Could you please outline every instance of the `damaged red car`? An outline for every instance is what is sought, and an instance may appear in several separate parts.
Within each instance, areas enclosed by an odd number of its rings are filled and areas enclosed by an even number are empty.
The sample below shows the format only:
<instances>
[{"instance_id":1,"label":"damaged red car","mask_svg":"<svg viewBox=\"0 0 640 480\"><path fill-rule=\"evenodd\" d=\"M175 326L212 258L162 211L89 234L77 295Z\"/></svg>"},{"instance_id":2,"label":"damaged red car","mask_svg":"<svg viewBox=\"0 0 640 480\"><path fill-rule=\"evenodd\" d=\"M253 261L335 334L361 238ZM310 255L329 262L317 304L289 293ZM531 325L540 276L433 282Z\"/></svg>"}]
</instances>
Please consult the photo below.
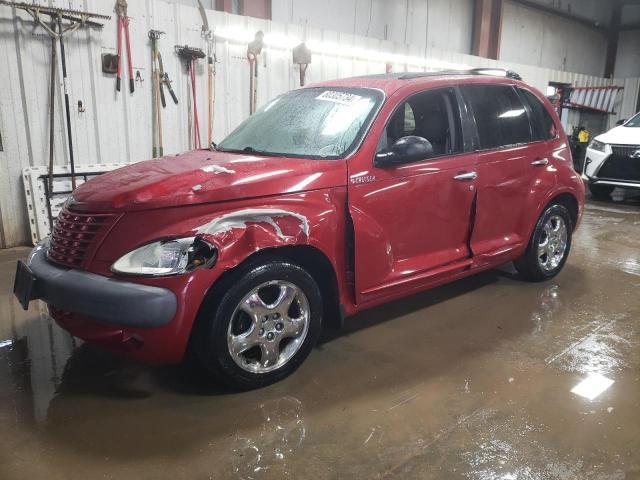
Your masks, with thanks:
<instances>
[{"instance_id":1,"label":"damaged red car","mask_svg":"<svg viewBox=\"0 0 640 480\"><path fill-rule=\"evenodd\" d=\"M489 75L471 71L380 75L325 82L286 93L267 103L215 147L137 163L95 178L76 189L57 219L52 235L33 250L26 262L19 262L14 291L25 308L32 299L42 299L59 325L81 339L150 363L177 363L191 350L212 374L237 388L249 389L269 384L291 374L311 352L323 326L341 324L346 315L513 261L523 278L537 282L557 275L564 265L583 210L584 185L573 169L568 141L548 100L511 74Z\"/></svg>"}]
</instances>

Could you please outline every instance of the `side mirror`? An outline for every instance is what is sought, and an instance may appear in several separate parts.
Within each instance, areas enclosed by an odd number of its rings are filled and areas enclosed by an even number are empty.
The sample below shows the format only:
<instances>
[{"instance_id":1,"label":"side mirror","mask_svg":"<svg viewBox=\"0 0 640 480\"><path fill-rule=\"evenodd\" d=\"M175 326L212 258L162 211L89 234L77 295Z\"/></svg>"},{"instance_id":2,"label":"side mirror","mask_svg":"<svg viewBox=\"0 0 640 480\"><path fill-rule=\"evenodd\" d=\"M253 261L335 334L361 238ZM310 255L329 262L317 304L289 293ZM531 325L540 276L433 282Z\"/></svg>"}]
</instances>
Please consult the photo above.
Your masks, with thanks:
<instances>
[{"instance_id":1,"label":"side mirror","mask_svg":"<svg viewBox=\"0 0 640 480\"><path fill-rule=\"evenodd\" d=\"M621 119L616 122L616 125L620 125L624 124L627 120L628 119Z\"/></svg>"},{"instance_id":2,"label":"side mirror","mask_svg":"<svg viewBox=\"0 0 640 480\"><path fill-rule=\"evenodd\" d=\"M374 164L377 167L402 164L426 159L433 155L433 146L427 139L417 136L406 136L397 140L390 149L380 152L375 155Z\"/></svg>"}]
</instances>

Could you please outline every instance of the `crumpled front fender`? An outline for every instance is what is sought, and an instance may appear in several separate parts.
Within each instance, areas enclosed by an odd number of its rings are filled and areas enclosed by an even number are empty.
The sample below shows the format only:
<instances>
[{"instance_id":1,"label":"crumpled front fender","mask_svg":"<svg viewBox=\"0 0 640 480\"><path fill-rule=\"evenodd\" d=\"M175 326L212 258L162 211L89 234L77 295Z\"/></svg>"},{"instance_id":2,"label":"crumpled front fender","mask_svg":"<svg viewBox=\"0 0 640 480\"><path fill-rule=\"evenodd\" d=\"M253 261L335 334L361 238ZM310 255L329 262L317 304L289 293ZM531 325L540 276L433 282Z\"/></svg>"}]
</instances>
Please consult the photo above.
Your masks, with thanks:
<instances>
[{"instance_id":1,"label":"crumpled front fender","mask_svg":"<svg viewBox=\"0 0 640 480\"><path fill-rule=\"evenodd\" d=\"M125 213L105 238L90 266L92 272L108 276L119 277L110 271L111 265L124 254L141 245L164 238L198 236L216 247L218 254L216 262L211 268L201 268L178 276L158 277L126 276L128 281L170 289L175 293L178 305L174 319L166 325L144 335L156 338L147 357L156 360L169 359L173 361L180 358L186 346L192 326L207 292L224 273L237 266L258 251L290 246L308 246L320 251L330 262L335 272L340 296L347 295L345 241L346 187L338 187L308 192L289 194L266 198L202 205L129 212Z\"/></svg>"},{"instance_id":2,"label":"crumpled front fender","mask_svg":"<svg viewBox=\"0 0 640 480\"><path fill-rule=\"evenodd\" d=\"M111 264L123 255L137 247L163 238L199 236L218 248L218 259L214 270L233 267L250 255L261 249L295 245L309 245L319 249L331 260L342 255L344 248L344 231L346 188L340 187L309 192L287 194L267 198L143 211L126 212L108 235L98 251L94 263Z\"/></svg>"},{"instance_id":3,"label":"crumpled front fender","mask_svg":"<svg viewBox=\"0 0 640 480\"><path fill-rule=\"evenodd\" d=\"M225 269L232 268L254 252L268 248L274 248L292 245L311 244L309 218L305 214L281 208L246 208L215 216L196 228L194 233L217 248L218 252L218 265L224 265Z\"/></svg>"}]
</instances>

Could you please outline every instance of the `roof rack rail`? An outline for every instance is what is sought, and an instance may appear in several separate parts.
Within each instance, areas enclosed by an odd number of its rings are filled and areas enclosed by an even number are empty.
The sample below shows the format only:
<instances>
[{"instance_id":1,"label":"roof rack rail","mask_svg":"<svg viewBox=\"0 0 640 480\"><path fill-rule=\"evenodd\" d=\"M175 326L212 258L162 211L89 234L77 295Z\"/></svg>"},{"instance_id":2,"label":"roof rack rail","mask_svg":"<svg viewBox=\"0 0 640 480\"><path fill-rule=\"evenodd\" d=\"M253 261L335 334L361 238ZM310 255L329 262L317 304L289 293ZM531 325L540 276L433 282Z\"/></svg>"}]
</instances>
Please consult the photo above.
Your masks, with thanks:
<instances>
[{"instance_id":1,"label":"roof rack rail","mask_svg":"<svg viewBox=\"0 0 640 480\"><path fill-rule=\"evenodd\" d=\"M522 80L522 77L516 72L504 68L484 67L475 68L464 70L445 70L429 72L408 72L400 75L396 78L403 79L410 79L419 78L427 76L450 75L479 75L498 76L518 80Z\"/></svg>"},{"instance_id":2,"label":"roof rack rail","mask_svg":"<svg viewBox=\"0 0 640 480\"><path fill-rule=\"evenodd\" d=\"M522 80L522 77L516 72L512 70L502 68L486 67L481 67L477 68L474 68L467 71L472 74L482 75L503 76L507 78L518 80Z\"/></svg>"}]
</instances>

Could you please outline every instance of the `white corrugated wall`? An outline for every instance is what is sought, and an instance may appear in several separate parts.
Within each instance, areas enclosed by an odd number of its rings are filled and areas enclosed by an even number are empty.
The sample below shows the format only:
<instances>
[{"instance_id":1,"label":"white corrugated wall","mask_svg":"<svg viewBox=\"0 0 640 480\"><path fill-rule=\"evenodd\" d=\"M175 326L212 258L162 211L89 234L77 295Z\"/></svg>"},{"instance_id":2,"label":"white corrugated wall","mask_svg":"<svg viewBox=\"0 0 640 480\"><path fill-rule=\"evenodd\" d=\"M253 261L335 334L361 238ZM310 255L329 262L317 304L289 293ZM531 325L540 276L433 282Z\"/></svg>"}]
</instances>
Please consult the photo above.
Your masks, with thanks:
<instances>
[{"instance_id":1,"label":"white corrugated wall","mask_svg":"<svg viewBox=\"0 0 640 480\"><path fill-rule=\"evenodd\" d=\"M137 82L135 94L128 94L128 76L124 73L122 92L116 94L114 77L101 72L101 52L115 53L116 19L112 10L114 2L101 0L69 1L55 0L52 5L112 15L103 30L83 29L66 38L66 46L75 158L78 164L140 161L151 157L152 131L149 29L165 31L159 43L164 63L180 101L176 107L167 95L167 108L163 110L164 149L167 155L187 149L186 71L173 50L176 44L204 47L199 13L197 8L160 0L129 1L129 11L134 74L139 71L144 82ZM29 235L21 172L25 166L47 165L48 160L48 101L50 42L40 27L34 30L31 18L24 12L0 5L0 130L3 146L0 156L0 248L29 243ZM217 43L217 65L214 140L218 141L248 115L248 69L245 44L220 39ZM283 25L273 22L209 11L209 23L218 29L231 26L290 35L301 39L336 42L347 47L352 46L374 50L421 56L425 50L402 44L317 29ZM495 61L463 54L429 48L427 58L472 66L502 66L516 70L531 84L543 90L551 80L581 85L607 85L612 81L596 77ZM260 60L258 103L263 103L276 95L297 87L298 71L292 64L290 50L266 48ZM384 72L385 63L356 58L315 54L307 72L308 83L327 79ZM66 164L68 156L63 121L62 85L58 74L56 109L56 165ZM199 109L202 137L205 141L207 82L205 61L200 61L197 73ZM625 87L624 112L634 110L637 100L637 79L624 81L636 91L629 95ZM419 70L411 65L394 65L395 70ZM78 113L77 102L82 101L86 111Z\"/></svg>"}]
</instances>

